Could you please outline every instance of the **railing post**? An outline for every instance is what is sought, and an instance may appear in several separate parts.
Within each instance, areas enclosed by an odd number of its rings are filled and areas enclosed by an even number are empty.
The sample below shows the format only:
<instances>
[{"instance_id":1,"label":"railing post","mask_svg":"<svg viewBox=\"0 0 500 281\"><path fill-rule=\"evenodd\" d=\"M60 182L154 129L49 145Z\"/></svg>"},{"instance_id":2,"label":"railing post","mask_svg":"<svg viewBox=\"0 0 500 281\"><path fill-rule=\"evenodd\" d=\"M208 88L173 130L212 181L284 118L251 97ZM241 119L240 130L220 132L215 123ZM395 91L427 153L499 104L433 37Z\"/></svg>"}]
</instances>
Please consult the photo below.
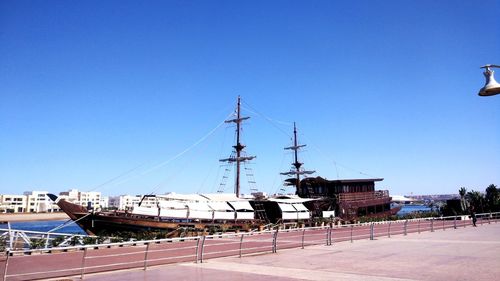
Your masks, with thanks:
<instances>
[{"instance_id":1,"label":"railing post","mask_svg":"<svg viewBox=\"0 0 500 281\"><path fill-rule=\"evenodd\" d=\"M200 238L199 235L197 239L196 250L196 254L195 263L198 263L199 257L199 250Z\"/></svg>"},{"instance_id":2,"label":"railing post","mask_svg":"<svg viewBox=\"0 0 500 281\"><path fill-rule=\"evenodd\" d=\"M404 236L408 235L407 234L407 226L408 220L405 220L404 225Z\"/></svg>"},{"instance_id":3,"label":"railing post","mask_svg":"<svg viewBox=\"0 0 500 281\"><path fill-rule=\"evenodd\" d=\"M326 233L326 246L329 246L329 239L330 241L329 236L329 230L327 227L326 231L325 235Z\"/></svg>"},{"instance_id":4,"label":"railing post","mask_svg":"<svg viewBox=\"0 0 500 281\"><path fill-rule=\"evenodd\" d=\"M7 249L6 254L7 255L6 259L4 271L3 277L3 281L6 281L7 275L8 265L10 253L9 249L8 251Z\"/></svg>"},{"instance_id":5,"label":"railing post","mask_svg":"<svg viewBox=\"0 0 500 281\"><path fill-rule=\"evenodd\" d=\"M389 221L388 228L388 238L392 237L391 236L390 234L391 224L393 222Z\"/></svg>"},{"instance_id":6,"label":"railing post","mask_svg":"<svg viewBox=\"0 0 500 281\"><path fill-rule=\"evenodd\" d=\"M304 249L304 243L305 235L305 231L306 231L304 227L302 231L302 236L301 241L302 239L302 244L301 248Z\"/></svg>"},{"instance_id":7,"label":"railing post","mask_svg":"<svg viewBox=\"0 0 500 281\"><path fill-rule=\"evenodd\" d=\"M243 257L242 256L242 247L244 236L244 234L241 234L240 243L239 254L239 258Z\"/></svg>"},{"instance_id":8,"label":"railing post","mask_svg":"<svg viewBox=\"0 0 500 281\"><path fill-rule=\"evenodd\" d=\"M330 247L333 243L333 226L334 225L330 224L329 232L330 236Z\"/></svg>"},{"instance_id":9,"label":"railing post","mask_svg":"<svg viewBox=\"0 0 500 281\"><path fill-rule=\"evenodd\" d=\"M454 218L454 229L457 229L456 220L457 222L457 218L455 215Z\"/></svg>"},{"instance_id":10,"label":"railing post","mask_svg":"<svg viewBox=\"0 0 500 281\"><path fill-rule=\"evenodd\" d=\"M418 219L418 234L420 234L420 225L421 219Z\"/></svg>"},{"instance_id":11,"label":"railing post","mask_svg":"<svg viewBox=\"0 0 500 281\"><path fill-rule=\"evenodd\" d=\"M491 224L491 220L490 219L492 215L490 211L490 216L488 220L488 224Z\"/></svg>"},{"instance_id":12,"label":"railing post","mask_svg":"<svg viewBox=\"0 0 500 281\"><path fill-rule=\"evenodd\" d=\"M435 220L431 219L431 232L434 232L434 221Z\"/></svg>"},{"instance_id":13,"label":"railing post","mask_svg":"<svg viewBox=\"0 0 500 281\"><path fill-rule=\"evenodd\" d=\"M273 234L273 240L272 251L273 253L277 253L277 239L279 228L277 228L275 232Z\"/></svg>"},{"instance_id":14,"label":"railing post","mask_svg":"<svg viewBox=\"0 0 500 281\"><path fill-rule=\"evenodd\" d=\"M370 225L370 240L374 240L374 224L373 221Z\"/></svg>"},{"instance_id":15,"label":"railing post","mask_svg":"<svg viewBox=\"0 0 500 281\"><path fill-rule=\"evenodd\" d=\"M48 248L49 241L50 237L50 233L47 233L47 235L45 243L45 248Z\"/></svg>"},{"instance_id":16,"label":"railing post","mask_svg":"<svg viewBox=\"0 0 500 281\"><path fill-rule=\"evenodd\" d=\"M84 277L85 265L85 264L87 253L88 248L85 248L83 253L81 265L81 274L80 279L82 279L82 281Z\"/></svg>"},{"instance_id":17,"label":"railing post","mask_svg":"<svg viewBox=\"0 0 500 281\"><path fill-rule=\"evenodd\" d=\"M148 255L149 251L150 243L147 243L146 246L144 258L144 265L143 270L145 271L147 269L147 265ZM196 247L196 253L198 249ZM196 261L197 263L197 259L196 257Z\"/></svg>"},{"instance_id":18,"label":"railing post","mask_svg":"<svg viewBox=\"0 0 500 281\"><path fill-rule=\"evenodd\" d=\"M13 246L13 241L14 243L13 238L14 238L13 235L11 228L10 222L7 222L8 229L9 243L9 248L11 249L15 248Z\"/></svg>"},{"instance_id":19,"label":"railing post","mask_svg":"<svg viewBox=\"0 0 500 281\"><path fill-rule=\"evenodd\" d=\"M353 243L353 226L351 223L351 231L350 235L351 239L351 243Z\"/></svg>"},{"instance_id":20,"label":"railing post","mask_svg":"<svg viewBox=\"0 0 500 281\"><path fill-rule=\"evenodd\" d=\"M204 236L202 237L201 252L200 259L200 263L203 263L203 259L204 247L206 236Z\"/></svg>"},{"instance_id":21,"label":"railing post","mask_svg":"<svg viewBox=\"0 0 500 281\"><path fill-rule=\"evenodd\" d=\"M442 220L443 224L442 222L443 231L445 231L445 221L443 217Z\"/></svg>"}]
</instances>

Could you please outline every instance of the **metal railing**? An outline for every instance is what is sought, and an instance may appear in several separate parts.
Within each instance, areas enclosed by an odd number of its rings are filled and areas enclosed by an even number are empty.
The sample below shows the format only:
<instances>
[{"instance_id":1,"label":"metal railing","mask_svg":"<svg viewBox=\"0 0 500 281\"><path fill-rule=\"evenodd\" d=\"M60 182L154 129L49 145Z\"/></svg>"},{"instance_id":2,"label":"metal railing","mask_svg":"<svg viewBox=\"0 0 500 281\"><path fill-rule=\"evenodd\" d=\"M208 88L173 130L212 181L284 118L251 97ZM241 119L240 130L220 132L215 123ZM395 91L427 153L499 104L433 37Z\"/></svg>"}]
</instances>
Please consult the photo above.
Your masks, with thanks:
<instances>
[{"instance_id":1,"label":"metal railing","mask_svg":"<svg viewBox=\"0 0 500 281\"><path fill-rule=\"evenodd\" d=\"M373 240L379 237L391 237L391 235L406 235L410 233L416 233L460 228L472 225L472 220L467 216L430 218L366 223L290 229L276 229L257 232L219 234L203 236L104 244L15 251L8 251L0 262L0 271L3 275L3 280L28 280L69 276L79 276L83 279L86 274L123 269L138 268L145 270L151 266L185 262L201 263L207 259L232 256L239 257L260 253L275 253L280 250L292 248L304 248L311 245L325 245L330 246L342 241L351 241L365 239ZM500 220L500 213L485 213L477 215L477 225L496 223Z\"/></svg>"},{"instance_id":2,"label":"metal railing","mask_svg":"<svg viewBox=\"0 0 500 281\"><path fill-rule=\"evenodd\" d=\"M20 230L8 228L0 228L0 238L6 240L6 247L8 250L25 249L29 249L33 244L37 240L42 242L41 245L43 248L47 248L56 242L57 246L66 246L72 243L83 244L82 241L83 238L96 238L98 237L81 234L60 233L54 232L44 232L36 231Z\"/></svg>"}]
</instances>

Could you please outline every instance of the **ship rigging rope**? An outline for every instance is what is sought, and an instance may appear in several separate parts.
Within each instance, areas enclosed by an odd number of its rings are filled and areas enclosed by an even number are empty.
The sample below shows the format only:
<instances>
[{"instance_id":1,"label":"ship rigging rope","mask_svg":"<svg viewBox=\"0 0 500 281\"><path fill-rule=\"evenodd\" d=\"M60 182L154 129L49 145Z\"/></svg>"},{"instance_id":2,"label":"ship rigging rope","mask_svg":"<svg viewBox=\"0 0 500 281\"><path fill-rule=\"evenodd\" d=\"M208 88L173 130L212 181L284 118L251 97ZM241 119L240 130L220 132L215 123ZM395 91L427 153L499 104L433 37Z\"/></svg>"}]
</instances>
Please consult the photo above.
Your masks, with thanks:
<instances>
[{"instance_id":1,"label":"ship rigging rope","mask_svg":"<svg viewBox=\"0 0 500 281\"><path fill-rule=\"evenodd\" d=\"M91 214L90 212L80 218L74 221L72 220L71 219L56 227L46 232L49 233L50 233L67 226L75 223L90 215Z\"/></svg>"},{"instance_id":2,"label":"ship rigging rope","mask_svg":"<svg viewBox=\"0 0 500 281\"><path fill-rule=\"evenodd\" d=\"M312 142L307 137L303 136L305 138L306 138L307 143L310 144L318 151L319 155L320 155L329 161L332 161L335 167L337 174L337 179L339 179L339 175L338 171L337 166L340 166L351 171L364 175L369 177L378 178L378 177L365 173L349 167L338 162L334 160L328 158L326 153L322 151Z\"/></svg>"},{"instance_id":3,"label":"ship rigging rope","mask_svg":"<svg viewBox=\"0 0 500 281\"><path fill-rule=\"evenodd\" d=\"M177 159L185 154L207 139L209 137L226 122L224 121L229 118L233 113L231 113L221 122L214 128L201 138L191 145L179 153L168 159L139 174L129 177L113 185L116 186L122 184L138 177L143 176L155 170L160 168ZM128 175L139 168L146 164L141 164L136 167L125 172L95 187L91 191L115 181ZM150 193L153 194L154 192Z\"/></svg>"},{"instance_id":4,"label":"ship rigging rope","mask_svg":"<svg viewBox=\"0 0 500 281\"><path fill-rule=\"evenodd\" d=\"M249 112L254 114L260 116L270 123L270 124L283 133L290 138L292 137L289 133L284 130L276 125L276 123L284 124L285 125L289 126L293 125L292 123L288 122L280 121L272 119L259 112L254 108L244 101L242 101L245 105L249 107L251 109L245 108L248 112Z\"/></svg>"},{"instance_id":5,"label":"ship rigging rope","mask_svg":"<svg viewBox=\"0 0 500 281\"><path fill-rule=\"evenodd\" d=\"M193 144L182 151L181 152L149 169L136 176L130 178L126 180L120 182L115 185L117 185L121 184L137 177L145 175L149 173L166 165L182 156L198 145L209 137L219 128L225 123L225 119L224 121L220 122L217 126L204 136L198 140ZM156 193L155 189L152 193Z\"/></svg>"}]
</instances>

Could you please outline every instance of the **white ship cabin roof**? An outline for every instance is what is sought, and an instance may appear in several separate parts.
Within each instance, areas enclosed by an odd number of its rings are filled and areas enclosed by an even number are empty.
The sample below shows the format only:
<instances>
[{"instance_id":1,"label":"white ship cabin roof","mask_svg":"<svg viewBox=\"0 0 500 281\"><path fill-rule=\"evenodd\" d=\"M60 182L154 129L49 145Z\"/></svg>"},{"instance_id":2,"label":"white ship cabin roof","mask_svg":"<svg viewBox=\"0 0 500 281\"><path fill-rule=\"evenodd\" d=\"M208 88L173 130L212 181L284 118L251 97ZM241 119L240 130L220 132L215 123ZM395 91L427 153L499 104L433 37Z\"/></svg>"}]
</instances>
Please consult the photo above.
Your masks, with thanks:
<instances>
[{"instance_id":1,"label":"white ship cabin roof","mask_svg":"<svg viewBox=\"0 0 500 281\"><path fill-rule=\"evenodd\" d=\"M212 201L214 202L208 202L209 207L215 211L235 211L225 202L218 202Z\"/></svg>"},{"instance_id":2,"label":"white ship cabin roof","mask_svg":"<svg viewBox=\"0 0 500 281\"><path fill-rule=\"evenodd\" d=\"M254 211L253 207L252 207L248 201L229 201L231 202L227 202L237 211Z\"/></svg>"},{"instance_id":3,"label":"white ship cabin roof","mask_svg":"<svg viewBox=\"0 0 500 281\"><path fill-rule=\"evenodd\" d=\"M297 204L292 204L293 207L299 212L308 212L309 210L301 203L295 203Z\"/></svg>"},{"instance_id":4,"label":"white ship cabin roof","mask_svg":"<svg viewBox=\"0 0 500 281\"><path fill-rule=\"evenodd\" d=\"M209 205L205 202L186 202L186 204L190 210L194 210L203 211L211 212L212 210Z\"/></svg>"},{"instance_id":5,"label":"white ship cabin roof","mask_svg":"<svg viewBox=\"0 0 500 281\"><path fill-rule=\"evenodd\" d=\"M159 204L161 208L172 209L186 209L187 205L183 202L172 200L162 200L164 201L159 201Z\"/></svg>"},{"instance_id":6,"label":"white ship cabin roof","mask_svg":"<svg viewBox=\"0 0 500 281\"><path fill-rule=\"evenodd\" d=\"M199 202L206 201L208 200L204 197L198 194L186 194L168 193L170 194L162 195L157 195L158 198L169 200L188 201Z\"/></svg>"},{"instance_id":7,"label":"white ship cabin roof","mask_svg":"<svg viewBox=\"0 0 500 281\"><path fill-rule=\"evenodd\" d=\"M278 204L279 206L283 213L284 212L297 212L297 210L291 205L293 204L279 203Z\"/></svg>"},{"instance_id":8,"label":"white ship cabin roof","mask_svg":"<svg viewBox=\"0 0 500 281\"><path fill-rule=\"evenodd\" d=\"M248 199L238 198L235 194L231 193L224 193L202 194L184 194L171 193L163 195L157 195L158 198L169 200L187 201L200 202L205 202L216 201L220 202L237 201L248 201Z\"/></svg>"},{"instance_id":9,"label":"white ship cabin roof","mask_svg":"<svg viewBox=\"0 0 500 281\"><path fill-rule=\"evenodd\" d=\"M268 198L269 201L273 201L279 203L290 204L292 204L297 203L295 204L301 203L299 204L310 201L314 201L316 199L306 198L294 197L292 198Z\"/></svg>"},{"instance_id":10,"label":"white ship cabin roof","mask_svg":"<svg viewBox=\"0 0 500 281\"><path fill-rule=\"evenodd\" d=\"M199 194L203 197L210 201L225 201L223 202L230 201L235 201L246 200L244 199L239 198L233 193L213 193L209 194Z\"/></svg>"},{"instance_id":11,"label":"white ship cabin roof","mask_svg":"<svg viewBox=\"0 0 500 281\"><path fill-rule=\"evenodd\" d=\"M310 213L308 209L302 204L305 202L310 201L315 199L307 199L301 198L295 197L297 198L270 198L267 200L276 202L281 210L282 214L282 220L289 220L310 219Z\"/></svg>"}]
</instances>

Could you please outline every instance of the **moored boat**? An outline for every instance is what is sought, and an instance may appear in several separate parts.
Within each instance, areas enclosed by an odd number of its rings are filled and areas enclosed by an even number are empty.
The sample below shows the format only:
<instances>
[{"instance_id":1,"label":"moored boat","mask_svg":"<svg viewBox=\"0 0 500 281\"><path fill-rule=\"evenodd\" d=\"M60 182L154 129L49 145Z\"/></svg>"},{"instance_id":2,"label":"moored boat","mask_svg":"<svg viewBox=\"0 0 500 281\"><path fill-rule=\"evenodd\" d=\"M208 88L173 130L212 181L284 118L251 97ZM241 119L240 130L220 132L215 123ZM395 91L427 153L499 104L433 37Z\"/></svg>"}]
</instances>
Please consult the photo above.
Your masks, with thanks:
<instances>
[{"instance_id":1,"label":"moored boat","mask_svg":"<svg viewBox=\"0 0 500 281\"><path fill-rule=\"evenodd\" d=\"M294 176L285 181L285 185L295 185L297 195L272 198L255 197L251 198L240 198L240 165L255 158L255 156L246 156L243 152L245 147L240 141L241 123L250 117L242 117L240 111L240 99L238 96L235 118L225 122L236 124L236 142L233 153L229 158L219 160L236 166L234 193L200 194L185 194L145 195L140 202L129 211L103 211L88 209L60 198L52 194L47 194L68 216L86 232L93 235L110 235L123 231L159 231L166 232L168 237L178 236L182 230L190 229L196 232L215 228L223 230L229 229L247 231L260 228L264 225L305 221L309 221L313 218L353 220L361 216L386 216L395 212L389 208L390 198L387 191L374 191L374 182L383 179L353 180L341 180L329 181L320 177L300 178L315 172L304 170L298 159L298 151L306 145L299 145L297 139L297 130L294 122L294 141L292 146L285 148L294 152L293 169L281 175Z\"/></svg>"}]
</instances>

